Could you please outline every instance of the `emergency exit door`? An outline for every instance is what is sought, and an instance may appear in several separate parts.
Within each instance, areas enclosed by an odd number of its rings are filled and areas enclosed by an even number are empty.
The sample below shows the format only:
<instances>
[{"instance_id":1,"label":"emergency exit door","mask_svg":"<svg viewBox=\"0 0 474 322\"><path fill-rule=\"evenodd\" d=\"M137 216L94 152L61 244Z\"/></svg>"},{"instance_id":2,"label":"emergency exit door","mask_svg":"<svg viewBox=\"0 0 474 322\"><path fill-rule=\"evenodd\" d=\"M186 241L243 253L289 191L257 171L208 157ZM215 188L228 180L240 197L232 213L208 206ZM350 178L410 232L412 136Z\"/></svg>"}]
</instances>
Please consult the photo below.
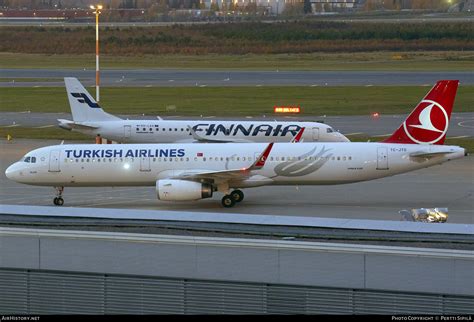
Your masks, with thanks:
<instances>
[{"instance_id":1,"label":"emergency exit door","mask_svg":"<svg viewBox=\"0 0 474 322\"><path fill-rule=\"evenodd\" d=\"M140 171L148 172L151 171L150 163L151 159L150 157L141 157L140 160Z\"/></svg>"}]
</instances>

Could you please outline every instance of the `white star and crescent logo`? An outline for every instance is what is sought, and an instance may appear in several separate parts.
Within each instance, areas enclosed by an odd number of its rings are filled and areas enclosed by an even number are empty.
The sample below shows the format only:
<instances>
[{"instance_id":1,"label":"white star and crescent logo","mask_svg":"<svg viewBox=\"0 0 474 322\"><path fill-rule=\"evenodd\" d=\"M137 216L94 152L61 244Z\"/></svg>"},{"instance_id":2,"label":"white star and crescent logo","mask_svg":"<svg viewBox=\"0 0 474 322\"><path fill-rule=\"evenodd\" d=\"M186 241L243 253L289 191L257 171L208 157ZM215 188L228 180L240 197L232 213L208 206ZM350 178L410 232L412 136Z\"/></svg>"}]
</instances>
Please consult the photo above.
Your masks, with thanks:
<instances>
[{"instance_id":1,"label":"white star and crescent logo","mask_svg":"<svg viewBox=\"0 0 474 322\"><path fill-rule=\"evenodd\" d=\"M427 104L419 114L417 118L413 117L408 118L403 124L405 132L410 139L419 144L434 144L444 137L448 129L449 122L449 118L443 106L436 102L431 100L424 100L419 103L421 104ZM441 113L444 117L437 117L431 118L433 113L441 114L437 111L441 111ZM412 124L416 122L418 124Z\"/></svg>"}]
</instances>

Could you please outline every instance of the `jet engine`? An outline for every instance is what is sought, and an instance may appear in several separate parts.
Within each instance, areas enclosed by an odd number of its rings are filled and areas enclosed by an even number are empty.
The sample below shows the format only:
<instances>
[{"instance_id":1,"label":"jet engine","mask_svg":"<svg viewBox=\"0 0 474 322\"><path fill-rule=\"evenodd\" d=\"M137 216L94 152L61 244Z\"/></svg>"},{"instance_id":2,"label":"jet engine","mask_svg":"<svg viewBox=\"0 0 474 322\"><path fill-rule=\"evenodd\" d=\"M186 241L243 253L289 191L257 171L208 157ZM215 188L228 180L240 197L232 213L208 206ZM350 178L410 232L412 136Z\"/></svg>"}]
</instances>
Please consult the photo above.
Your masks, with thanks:
<instances>
[{"instance_id":1,"label":"jet engine","mask_svg":"<svg viewBox=\"0 0 474 322\"><path fill-rule=\"evenodd\" d=\"M212 197L213 193L213 187L209 184L196 182L192 181L169 179L164 179L162 180L157 180L156 185L157 198L161 200L172 201L189 201L203 199Z\"/></svg>"}]
</instances>

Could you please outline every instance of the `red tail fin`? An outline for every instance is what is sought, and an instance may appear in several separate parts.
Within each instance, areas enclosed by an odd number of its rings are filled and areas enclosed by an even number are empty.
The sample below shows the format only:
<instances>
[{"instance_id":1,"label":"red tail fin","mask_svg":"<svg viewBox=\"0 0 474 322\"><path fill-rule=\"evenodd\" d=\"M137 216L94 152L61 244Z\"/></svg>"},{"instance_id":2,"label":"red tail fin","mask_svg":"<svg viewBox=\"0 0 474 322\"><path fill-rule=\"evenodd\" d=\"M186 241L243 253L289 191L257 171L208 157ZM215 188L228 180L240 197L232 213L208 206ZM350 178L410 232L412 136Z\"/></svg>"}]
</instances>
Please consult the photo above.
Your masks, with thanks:
<instances>
[{"instance_id":1,"label":"red tail fin","mask_svg":"<svg viewBox=\"0 0 474 322\"><path fill-rule=\"evenodd\" d=\"M422 144L432 144L443 145L446 135L459 81L457 80L442 80L437 83L421 101L398 129L387 139L382 142L387 143Z\"/></svg>"}]
</instances>

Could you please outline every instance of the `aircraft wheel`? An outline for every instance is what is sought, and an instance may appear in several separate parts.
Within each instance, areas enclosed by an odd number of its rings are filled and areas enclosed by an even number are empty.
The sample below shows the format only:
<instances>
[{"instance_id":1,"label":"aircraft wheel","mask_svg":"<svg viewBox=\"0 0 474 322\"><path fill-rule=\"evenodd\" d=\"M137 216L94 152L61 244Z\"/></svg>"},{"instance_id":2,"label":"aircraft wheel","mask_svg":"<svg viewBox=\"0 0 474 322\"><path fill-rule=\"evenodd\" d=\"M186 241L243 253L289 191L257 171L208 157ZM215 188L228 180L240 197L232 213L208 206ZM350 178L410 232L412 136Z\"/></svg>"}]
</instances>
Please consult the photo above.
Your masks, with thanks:
<instances>
[{"instance_id":1,"label":"aircraft wheel","mask_svg":"<svg viewBox=\"0 0 474 322\"><path fill-rule=\"evenodd\" d=\"M234 190L233 192L232 190L231 196L236 203L241 202L244 198L244 193L240 190Z\"/></svg>"},{"instance_id":2,"label":"aircraft wheel","mask_svg":"<svg viewBox=\"0 0 474 322\"><path fill-rule=\"evenodd\" d=\"M222 199L222 203L223 207L228 208L230 208L234 206L235 204L236 203L231 195L225 195Z\"/></svg>"},{"instance_id":3,"label":"aircraft wheel","mask_svg":"<svg viewBox=\"0 0 474 322\"><path fill-rule=\"evenodd\" d=\"M55 198L55 205L60 206L61 206L65 203L64 202L63 198L59 197L57 198Z\"/></svg>"},{"instance_id":4,"label":"aircraft wheel","mask_svg":"<svg viewBox=\"0 0 474 322\"><path fill-rule=\"evenodd\" d=\"M58 199L56 196L53 200L54 205L58 205Z\"/></svg>"}]
</instances>

